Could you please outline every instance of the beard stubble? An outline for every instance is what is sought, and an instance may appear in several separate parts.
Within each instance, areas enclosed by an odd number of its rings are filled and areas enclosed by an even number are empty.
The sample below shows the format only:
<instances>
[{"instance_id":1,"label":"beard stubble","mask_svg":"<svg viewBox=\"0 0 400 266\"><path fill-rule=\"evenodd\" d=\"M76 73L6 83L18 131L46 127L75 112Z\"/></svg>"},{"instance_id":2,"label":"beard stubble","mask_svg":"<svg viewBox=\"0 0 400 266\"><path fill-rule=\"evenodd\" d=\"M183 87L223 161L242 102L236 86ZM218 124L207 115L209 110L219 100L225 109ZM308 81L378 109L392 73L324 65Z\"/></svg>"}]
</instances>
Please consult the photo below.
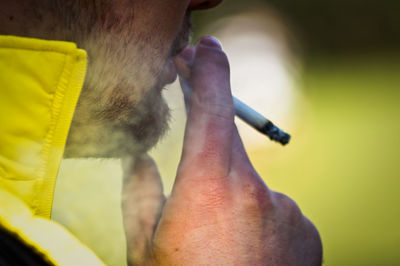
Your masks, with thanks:
<instances>
[{"instance_id":1,"label":"beard stubble","mask_svg":"<svg viewBox=\"0 0 400 266\"><path fill-rule=\"evenodd\" d=\"M88 47L89 63L87 77L75 113L70 130L64 155L67 158L87 157L104 158L120 158L128 155L133 156L144 153L156 145L168 129L170 114L169 109L161 94L163 86L160 76L160 64L164 65L166 60L159 56L157 62L147 62L146 55L157 53L157 48L147 49L140 41L128 39L131 32L128 26L126 29L119 28L115 34L109 32L95 35L82 41L83 47ZM191 25L190 14L186 14L179 33L170 46L168 57L176 56L179 50L187 43L191 33ZM146 85L152 81L153 85L146 89ZM97 40L103 35L102 42ZM134 56L142 53L142 57Z\"/></svg>"}]
</instances>

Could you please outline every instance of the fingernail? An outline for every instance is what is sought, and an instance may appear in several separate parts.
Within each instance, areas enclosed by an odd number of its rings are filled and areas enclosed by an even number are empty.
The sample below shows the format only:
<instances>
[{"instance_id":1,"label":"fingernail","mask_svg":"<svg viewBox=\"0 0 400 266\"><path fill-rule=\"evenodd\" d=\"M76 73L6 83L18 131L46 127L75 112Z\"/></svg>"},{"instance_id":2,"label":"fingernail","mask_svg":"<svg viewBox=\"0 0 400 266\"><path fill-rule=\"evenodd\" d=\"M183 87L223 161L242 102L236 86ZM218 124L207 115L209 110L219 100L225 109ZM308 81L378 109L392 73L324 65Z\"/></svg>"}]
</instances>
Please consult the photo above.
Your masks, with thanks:
<instances>
[{"instance_id":1,"label":"fingernail","mask_svg":"<svg viewBox=\"0 0 400 266\"><path fill-rule=\"evenodd\" d=\"M199 42L200 44L205 46L217 48L221 48L222 47L220 41L214 37L208 36L201 38L200 42Z\"/></svg>"},{"instance_id":2,"label":"fingernail","mask_svg":"<svg viewBox=\"0 0 400 266\"><path fill-rule=\"evenodd\" d=\"M192 61L194 56L194 51L193 47L187 46L189 47L187 47L180 53L180 57L187 62L188 62L188 63Z\"/></svg>"}]
</instances>

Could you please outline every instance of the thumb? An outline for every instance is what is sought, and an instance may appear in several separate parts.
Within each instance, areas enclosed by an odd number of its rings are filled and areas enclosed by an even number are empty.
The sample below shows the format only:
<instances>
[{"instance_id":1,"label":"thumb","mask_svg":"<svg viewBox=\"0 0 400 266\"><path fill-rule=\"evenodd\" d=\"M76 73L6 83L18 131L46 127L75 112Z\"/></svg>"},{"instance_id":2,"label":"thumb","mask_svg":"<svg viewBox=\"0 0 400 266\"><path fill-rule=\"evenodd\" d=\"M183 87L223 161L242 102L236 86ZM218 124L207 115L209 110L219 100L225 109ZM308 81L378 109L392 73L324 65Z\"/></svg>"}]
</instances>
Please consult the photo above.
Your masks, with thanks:
<instances>
[{"instance_id":1,"label":"thumb","mask_svg":"<svg viewBox=\"0 0 400 266\"><path fill-rule=\"evenodd\" d=\"M189 104L191 92L191 90L189 82L191 75L191 70L194 59L195 53L195 47L191 46L187 46L181 53L178 57L176 57L174 62L176 67L179 74L179 79L182 90L184 96L184 100L187 114L189 111Z\"/></svg>"},{"instance_id":2,"label":"thumb","mask_svg":"<svg viewBox=\"0 0 400 266\"><path fill-rule=\"evenodd\" d=\"M154 231L159 219L160 214L164 204L165 200L163 193L162 182L155 163L149 155L142 155L136 158L131 158L123 159L122 163L124 175L122 194L122 205L123 221L127 242L127 252L129 265L142 265L149 255L151 243Z\"/></svg>"}]
</instances>

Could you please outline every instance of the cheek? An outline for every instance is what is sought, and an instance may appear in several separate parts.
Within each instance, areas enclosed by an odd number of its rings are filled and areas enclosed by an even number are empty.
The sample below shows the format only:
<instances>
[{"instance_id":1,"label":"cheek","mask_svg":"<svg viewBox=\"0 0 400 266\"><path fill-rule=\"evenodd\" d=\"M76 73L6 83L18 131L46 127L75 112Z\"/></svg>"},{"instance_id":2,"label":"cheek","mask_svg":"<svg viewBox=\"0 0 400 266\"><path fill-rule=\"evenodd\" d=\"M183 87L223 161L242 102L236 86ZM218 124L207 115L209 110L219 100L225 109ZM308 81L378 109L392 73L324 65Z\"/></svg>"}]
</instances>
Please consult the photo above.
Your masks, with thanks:
<instances>
[{"instance_id":1,"label":"cheek","mask_svg":"<svg viewBox=\"0 0 400 266\"><path fill-rule=\"evenodd\" d=\"M155 85L158 77L163 69L173 43L180 31L183 23L188 4L188 0L140 0L136 1L128 0L116 0L112 12L108 12L107 20L112 27L101 29L101 39L90 42L96 54L92 63L99 69L95 72L100 74L93 80L101 80L105 77L100 73L113 73L104 95L116 95L115 88L119 87L119 82L123 83L125 87L133 88L130 96L138 100ZM113 51L113 55L109 57L109 51ZM113 13L113 17L109 14Z\"/></svg>"},{"instance_id":2,"label":"cheek","mask_svg":"<svg viewBox=\"0 0 400 266\"><path fill-rule=\"evenodd\" d=\"M145 3L140 5L142 7L135 10L135 20L141 21L141 29L138 29L142 32L143 36L148 36L150 42L159 52L161 56L166 57L172 43L180 32L187 8L189 0L146 0Z\"/></svg>"},{"instance_id":3,"label":"cheek","mask_svg":"<svg viewBox=\"0 0 400 266\"><path fill-rule=\"evenodd\" d=\"M183 24L188 4L188 0L146 0L136 2L134 8L134 14L132 32L132 37L134 42L139 45L140 60L144 63L141 67L141 77L146 84L146 88L141 88L146 89L153 86L157 78L160 74L166 62L167 58L170 54L172 45L180 32Z\"/></svg>"}]
</instances>

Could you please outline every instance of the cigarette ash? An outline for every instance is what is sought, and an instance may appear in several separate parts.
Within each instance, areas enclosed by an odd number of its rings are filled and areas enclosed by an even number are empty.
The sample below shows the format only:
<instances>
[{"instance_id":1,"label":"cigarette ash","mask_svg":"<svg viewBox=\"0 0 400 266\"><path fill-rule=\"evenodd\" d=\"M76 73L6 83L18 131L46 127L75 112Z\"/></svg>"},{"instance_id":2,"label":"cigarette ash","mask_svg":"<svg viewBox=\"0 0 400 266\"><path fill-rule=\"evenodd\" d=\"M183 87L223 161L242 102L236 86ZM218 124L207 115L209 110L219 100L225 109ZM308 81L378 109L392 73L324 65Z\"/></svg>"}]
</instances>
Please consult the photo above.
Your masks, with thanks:
<instances>
[{"instance_id":1,"label":"cigarette ash","mask_svg":"<svg viewBox=\"0 0 400 266\"><path fill-rule=\"evenodd\" d=\"M286 145L290 140L290 135L286 133L280 129L271 122L267 122L261 129L259 129L260 132L268 136L271 140L276 141L282 144L282 145Z\"/></svg>"}]
</instances>

